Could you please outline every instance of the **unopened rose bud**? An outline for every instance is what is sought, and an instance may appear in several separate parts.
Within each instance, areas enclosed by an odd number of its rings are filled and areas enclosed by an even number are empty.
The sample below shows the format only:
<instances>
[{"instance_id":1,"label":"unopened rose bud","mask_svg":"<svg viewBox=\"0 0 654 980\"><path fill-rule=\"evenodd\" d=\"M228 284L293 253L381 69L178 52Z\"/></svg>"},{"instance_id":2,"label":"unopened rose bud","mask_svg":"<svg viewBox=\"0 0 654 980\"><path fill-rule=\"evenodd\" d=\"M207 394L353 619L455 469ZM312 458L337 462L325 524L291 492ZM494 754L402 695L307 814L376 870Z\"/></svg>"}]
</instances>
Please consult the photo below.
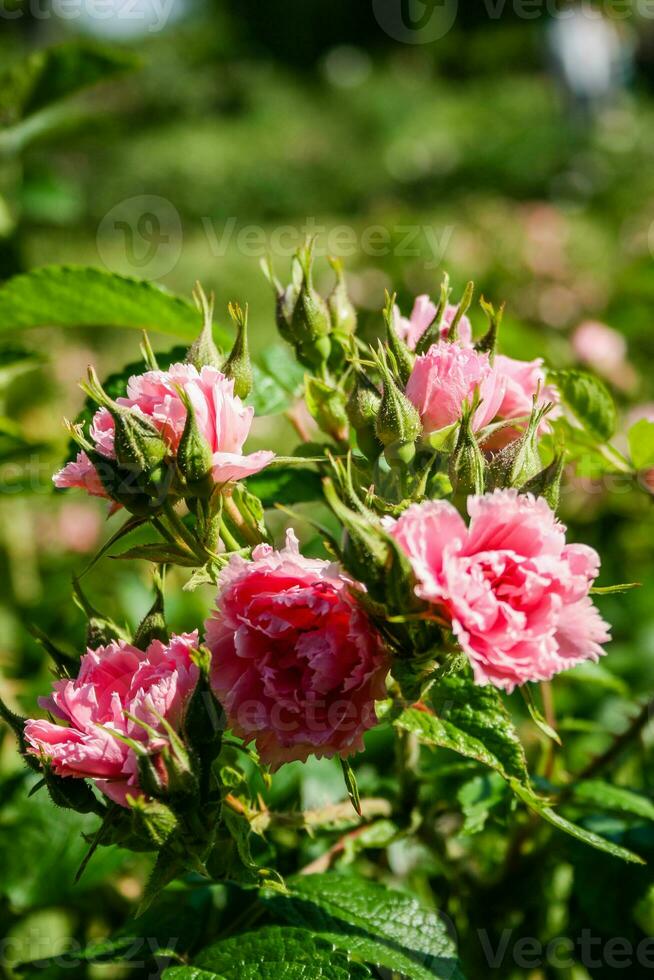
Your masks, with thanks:
<instances>
[{"instance_id":1,"label":"unopened rose bud","mask_svg":"<svg viewBox=\"0 0 654 980\"><path fill-rule=\"evenodd\" d=\"M297 358L304 365L314 370L319 370L328 362L332 348L330 336L332 325L329 308L313 286L313 258L314 240L308 240L296 253L292 261L292 282L285 290L274 276L270 262L263 263L262 267L277 296L276 319L281 336L295 347Z\"/></svg>"},{"instance_id":2,"label":"unopened rose bud","mask_svg":"<svg viewBox=\"0 0 654 980\"><path fill-rule=\"evenodd\" d=\"M551 463L526 482L520 489L520 493L530 493L544 498L552 510L556 512L559 502L560 488L565 462L564 454L557 454Z\"/></svg>"},{"instance_id":3,"label":"unopened rose bud","mask_svg":"<svg viewBox=\"0 0 654 980\"><path fill-rule=\"evenodd\" d=\"M213 316L214 302L213 295L208 298L199 283L195 283L194 298L197 306L203 316L203 324L201 332L198 338L190 347L186 356L186 362L193 365L199 372L203 366L221 368L222 358L213 338Z\"/></svg>"},{"instance_id":4,"label":"unopened rose bud","mask_svg":"<svg viewBox=\"0 0 654 980\"><path fill-rule=\"evenodd\" d=\"M177 452L177 467L188 488L191 496L206 497L210 495L214 486L212 474L213 459L210 447L199 429L193 403L186 393L180 387L179 395L187 411L184 428Z\"/></svg>"},{"instance_id":5,"label":"unopened rose bud","mask_svg":"<svg viewBox=\"0 0 654 980\"><path fill-rule=\"evenodd\" d=\"M390 466L409 464L415 455L415 442L420 436L422 429L420 417L416 409L397 385L391 375L383 349L381 348L377 360L382 375L383 387L382 398L376 425L376 435L385 448L385 454Z\"/></svg>"},{"instance_id":6,"label":"unopened rose bud","mask_svg":"<svg viewBox=\"0 0 654 980\"><path fill-rule=\"evenodd\" d=\"M415 361L415 355L402 340L396 330L395 303L395 295L391 296L387 293L384 315L386 327L386 337L387 345L397 370L398 379L401 385L405 388L412 371Z\"/></svg>"},{"instance_id":7,"label":"unopened rose bud","mask_svg":"<svg viewBox=\"0 0 654 980\"><path fill-rule=\"evenodd\" d=\"M537 402L539 396L537 392L527 428L521 437L511 442L493 457L489 469L491 488L520 488L540 471L542 465L538 448L538 431L543 419L552 407L549 403L540 407Z\"/></svg>"},{"instance_id":8,"label":"unopened rose bud","mask_svg":"<svg viewBox=\"0 0 654 980\"><path fill-rule=\"evenodd\" d=\"M485 478L485 460L472 429L472 418L476 407L474 403L464 411L458 434L457 443L450 459L449 474L453 488L460 495L480 494L484 492Z\"/></svg>"},{"instance_id":9,"label":"unopened rose bud","mask_svg":"<svg viewBox=\"0 0 654 980\"><path fill-rule=\"evenodd\" d=\"M348 295L345 280L342 261L330 257L329 262L336 276L336 283L327 300L327 304L331 318L332 327L335 334L344 340L354 332L357 324L357 316L356 311Z\"/></svg>"},{"instance_id":10,"label":"unopened rose bud","mask_svg":"<svg viewBox=\"0 0 654 980\"><path fill-rule=\"evenodd\" d=\"M381 397L375 386L362 375L358 375L346 406L347 416L356 434L359 448L366 457L371 460L377 459L381 451L381 445L376 435L376 423L381 404Z\"/></svg>"},{"instance_id":11,"label":"unopened rose bud","mask_svg":"<svg viewBox=\"0 0 654 980\"><path fill-rule=\"evenodd\" d=\"M237 329L237 336L233 347L222 369L226 377L234 380L234 394L239 397L245 399L250 393L253 383L253 374L249 351L247 330L248 326L248 308L246 304L244 311L238 304L229 304L229 313Z\"/></svg>"},{"instance_id":12,"label":"unopened rose bud","mask_svg":"<svg viewBox=\"0 0 654 980\"><path fill-rule=\"evenodd\" d=\"M115 425L114 448L117 463L125 469L140 474L150 475L163 461L168 451L159 431L154 424L133 410L112 404L109 408Z\"/></svg>"}]
</instances>

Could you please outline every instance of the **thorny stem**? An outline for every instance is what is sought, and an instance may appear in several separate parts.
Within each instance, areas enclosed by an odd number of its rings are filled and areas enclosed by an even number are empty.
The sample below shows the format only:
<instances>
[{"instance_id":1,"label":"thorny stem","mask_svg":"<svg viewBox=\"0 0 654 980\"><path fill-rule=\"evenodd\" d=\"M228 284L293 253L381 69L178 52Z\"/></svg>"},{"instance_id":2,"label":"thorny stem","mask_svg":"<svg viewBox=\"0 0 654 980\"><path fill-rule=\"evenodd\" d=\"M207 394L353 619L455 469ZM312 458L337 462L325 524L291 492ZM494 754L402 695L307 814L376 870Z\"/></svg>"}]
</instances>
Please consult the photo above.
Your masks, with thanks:
<instances>
[{"instance_id":1,"label":"thorny stem","mask_svg":"<svg viewBox=\"0 0 654 980\"><path fill-rule=\"evenodd\" d=\"M195 557L199 558L202 562L206 559L206 555L202 553L204 551L175 510L173 504L167 502L164 506L164 512L174 532L184 543Z\"/></svg>"}]
</instances>

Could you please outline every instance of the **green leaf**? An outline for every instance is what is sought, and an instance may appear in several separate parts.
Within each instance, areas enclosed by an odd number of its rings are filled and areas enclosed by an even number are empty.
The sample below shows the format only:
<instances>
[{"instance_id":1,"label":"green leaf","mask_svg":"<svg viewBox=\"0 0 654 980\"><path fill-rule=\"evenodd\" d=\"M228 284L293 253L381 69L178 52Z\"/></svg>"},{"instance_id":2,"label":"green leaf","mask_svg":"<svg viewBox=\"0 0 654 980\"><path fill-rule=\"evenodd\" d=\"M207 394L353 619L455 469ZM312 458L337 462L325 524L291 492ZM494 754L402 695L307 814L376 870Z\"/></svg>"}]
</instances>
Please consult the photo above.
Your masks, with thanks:
<instances>
[{"instance_id":1,"label":"green leaf","mask_svg":"<svg viewBox=\"0 0 654 980\"><path fill-rule=\"evenodd\" d=\"M548 378L558 389L564 402L587 431L599 442L607 442L615 432L616 424L616 411L612 397L606 385L592 374L578 369L565 370L548 372Z\"/></svg>"},{"instance_id":2,"label":"green leaf","mask_svg":"<svg viewBox=\"0 0 654 980\"><path fill-rule=\"evenodd\" d=\"M575 802L592 805L604 811L614 811L629 814L649 820L654 822L654 802L646 797L624 788L614 786L601 780L587 780L575 786L572 797Z\"/></svg>"},{"instance_id":3,"label":"green leaf","mask_svg":"<svg viewBox=\"0 0 654 980\"><path fill-rule=\"evenodd\" d=\"M152 283L86 266L45 266L32 272L13 277L0 287L0 333L42 326L72 327L83 326L131 328L141 330L146 329L194 341L201 328L200 315L192 304Z\"/></svg>"},{"instance_id":4,"label":"green leaf","mask_svg":"<svg viewBox=\"0 0 654 980\"><path fill-rule=\"evenodd\" d=\"M394 722L397 727L414 733L423 744L446 748L489 767L507 779L513 778L527 784L529 780L524 752L517 733L497 691L489 686L483 687L474 684L468 671L444 677L432 688L430 699L434 714L414 708L406 709Z\"/></svg>"},{"instance_id":5,"label":"green leaf","mask_svg":"<svg viewBox=\"0 0 654 980\"><path fill-rule=\"evenodd\" d=\"M175 564L185 567L197 567L201 561L184 549L173 544L163 543L148 543L135 546L120 554L109 556L117 560L135 560L139 559L161 564Z\"/></svg>"},{"instance_id":6,"label":"green leaf","mask_svg":"<svg viewBox=\"0 0 654 980\"><path fill-rule=\"evenodd\" d=\"M222 977L226 980L349 980L363 980L371 974L363 965L349 963L345 955L337 951L336 944L314 936L306 929L275 926L266 926L254 932L242 934L212 945L200 953L193 966L171 968L164 973L165 980L204 980L205 975ZM205 972L193 973L196 967Z\"/></svg>"},{"instance_id":7,"label":"green leaf","mask_svg":"<svg viewBox=\"0 0 654 980\"><path fill-rule=\"evenodd\" d=\"M360 796L356 776L351 766L350 762L346 759L341 758L340 760L347 792L351 803L357 814L361 817L362 815Z\"/></svg>"},{"instance_id":8,"label":"green leaf","mask_svg":"<svg viewBox=\"0 0 654 980\"><path fill-rule=\"evenodd\" d=\"M76 41L35 52L0 76L0 125L11 125L44 108L87 87L116 76L137 67L139 62L135 56L122 48L104 46L88 41Z\"/></svg>"},{"instance_id":9,"label":"green leaf","mask_svg":"<svg viewBox=\"0 0 654 980\"><path fill-rule=\"evenodd\" d=\"M293 505L322 499L322 481L320 475L315 471L306 467L283 466L274 468L269 467L246 480L247 489L259 498L266 509L278 504Z\"/></svg>"},{"instance_id":10,"label":"green leaf","mask_svg":"<svg viewBox=\"0 0 654 980\"><path fill-rule=\"evenodd\" d=\"M154 962L154 957L174 956L179 958L201 939L207 926L212 904L212 894L210 889L195 888L184 892L182 898L179 892L164 893L156 903L141 917L129 920L113 935L103 940L93 942L82 949L20 964L20 969L42 969L53 963L61 968L73 968L78 962L93 963L108 963L138 961Z\"/></svg>"},{"instance_id":11,"label":"green leaf","mask_svg":"<svg viewBox=\"0 0 654 980\"><path fill-rule=\"evenodd\" d=\"M476 776L469 780L460 787L457 793L457 799L461 805L465 820L461 832L461 836L471 836L483 830L492 808L504 800L508 792L506 783L498 773L491 772Z\"/></svg>"},{"instance_id":12,"label":"green leaf","mask_svg":"<svg viewBox=\"0 0 654 980\"><path fill-rule=\"evenodd\" d=\"M545 736L561 746L562 742L558 732L548 724L534 700L532 692L528 685L523 685L520 689L522 695L524 699L531 718L539 729Z\"/></svg>"},{"instance_id":13,"label":"green leaf","mask_svg":"<svg viewBox=\"0 0 654 980\"><path fill-rule=\"evenodd\" d=\"M333 873L321 875L296 876L287 883L291 896L271 895L265 900L269 908L292 924L310 929L314 934L346 951L358 960L399 973L413 980L433 980L437 978L462 978L453 942L436 912L421 905L412 897L360 878Z\"/></svg>"},{"instance_id":14,"label":"green leaf","mask_svg":"<svg viewBox=\"0 0 654 980\"><path fill-rule=\"evenodd\" d=\"M654 423L646 419L641 419L628 430L628 440L631 459L636 470L643 470L654 467Z\"/></svg>"},{"instance_id":15,"label":"green leaf","mask_svg":"<svg viewBox=\"0 0 654 980\"><path fill-rule=\"evenodd\" d=\"M304 370L296 362L289 346L273 345L261 354L256 363L253 364L253 389L247 401L255 410L256 416L282 413L286 409L299 397L304 379Z\"/></svg>"},{"instance_id":16,"label":"green leaf","mask_svg":"<svg viewBox=\"0 0 654 980\"><path fill-rule=\"evenodd\" d=\"M601 836L578 825L568 820L549 806L547 801L537 796L531 788L512 781L512 787L517 796L531 809L556 828L586 844L605 853L630 863L641 864L646 863L641 857Z\"/></svg>"}]
</instances>

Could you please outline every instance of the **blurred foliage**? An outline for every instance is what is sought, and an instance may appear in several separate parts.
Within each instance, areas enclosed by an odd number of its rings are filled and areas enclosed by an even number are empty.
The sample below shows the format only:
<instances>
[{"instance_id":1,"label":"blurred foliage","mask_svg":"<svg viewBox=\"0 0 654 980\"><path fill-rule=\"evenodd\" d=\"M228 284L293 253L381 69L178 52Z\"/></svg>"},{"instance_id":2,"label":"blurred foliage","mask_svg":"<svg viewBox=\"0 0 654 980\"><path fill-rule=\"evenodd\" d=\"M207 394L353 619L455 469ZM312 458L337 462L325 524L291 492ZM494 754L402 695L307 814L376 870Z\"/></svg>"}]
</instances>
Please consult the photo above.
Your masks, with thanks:
<instances>
[{"instance_id":1,"label":"blurred foliage","mask_svg":"<svg viewBox=\"0 0 654 980\"><path fill-rule=\"evenodd\" d=\"M581 119L547 68L543 23L506 15L496 21L467 4L452 31L435 44L399 45L380 30L367 3L217 1L189 6L167 28L122 41L115 63L126 66L135 54L143 67L67 99L62 110L44 116L39 87L29 128L0 133L0 279L44 263L81 263L150 278L187 296L195 279L216 290L219 323L225 325L228 300L249 301L253 348L263 352L273 337L272 298L256 261L269 248L284 272L303 226L324 231L318 245L343 252L354 298L368 313L363 329L380 330L384 288L397 288L402 309L449 271L458 289L471 275L492 301L508 300L502 345L508 354L544 357L559 369L574 364L570 335L582 319L602 319L627 338L630 372L610 381L623 419L634 406L654 400L654 313L654 104L650 90L654 63L651 22L637 23L636 78L593 120ZM425 843L408 845L385 815L359 838L340 823L329 830L335 866L397 885L451 916L468 977L490 975L484 948L498 949L507 928L512 946L521 937L579 937L586 928L604 943L617 936L638 945L654 928L652 870L626 867L557 834L525 856L506 848L511 801L476 767L441 749L421 755ZM81 649L85 624L70 599L71 579L106 536L103 504L51 492L50 476L64 457L66 437L59 418L76 415L84 401L75 384L91 359L105 376L138 356L138 334L91 327L58 332L44 327L21 336L27 352L3 354L0 411L17 428L0 431L2 508L0 530L0 694L18 710L29 713L50 680L42 652L26 628L33 622L53 640ZM0 743L0 938L6 953L0 976L15 977L15 963L56 953L70 937L83 944L117 932L138 897L148 864L110 848L95 857L77 886L72 880L84 853L85 818L53 810L41 794L27 800L29 785L7 735ZM648 486L578 474L567 481L561 509L573 537L597 547L603 558L602 584L639 580L643 588L597 599L615 637L601 667L576 670L554 682L557 716L564 718L562 759L570 770L580 769L627 725L634 703L654 691L654 523ZM269 806L292 813L320 808L343 798L342 776L336 763L285 766L262 791ZM150 604L146 564L128 564L117 578L108 560L87 575L90 595L107 613L136 625ZM29 17L29 4L3 4L22 16L1 21L0 64L12 70L33 51L74 37L78 22ZM654 831L649 820L621 812L600 821L575 801L575 820L654 861ZM287 821L270 832L280 869L288 875L324 856L325 843ZM356 768L361 794L371 798L389 796L391 731L384 727L370 734L367 756ZM616 758L609 781L653 798L651 734L647 727L631 752ZM183 592L176 572L167 585L169 624L180 631L204 619L211 591ZM238 920L245 899L217 888L199 899L209 934ZM152 956L141 966L49 966L40 977L152 976ZM605 977L610 967L549 967L531 974L507 954L492 976ZM515 696L511 704L536 767L546 774L550 749ZM293 428L281 415L256 422L253 449L275 439L283 452L294 448Z\"/></svg>"}]
</instances>

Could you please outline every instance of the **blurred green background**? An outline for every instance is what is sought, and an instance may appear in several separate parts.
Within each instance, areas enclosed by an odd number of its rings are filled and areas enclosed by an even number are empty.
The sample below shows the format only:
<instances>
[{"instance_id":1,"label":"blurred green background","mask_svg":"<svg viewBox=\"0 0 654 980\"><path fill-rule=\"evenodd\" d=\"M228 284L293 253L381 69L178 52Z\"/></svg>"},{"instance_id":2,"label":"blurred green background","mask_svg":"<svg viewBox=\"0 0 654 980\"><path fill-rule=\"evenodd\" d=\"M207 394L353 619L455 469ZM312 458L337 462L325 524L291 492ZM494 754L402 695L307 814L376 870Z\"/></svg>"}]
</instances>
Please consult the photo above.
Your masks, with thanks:
<instances>
[{"instance_id":1,"label":"blurred green background","mask_svg":"<svg viewBox=\"0 0 654 980\"><path fill-rule=\"evenodd\" d=\"M378 329L385 288L397 290L403 311L421 291L434 293L445 269L459 290L470 277L490 300L508 302L502 350L520 358L542 356L557 366L575 364L574 332L585 320L606 323L626 338L626 352L603 368L626 421L654 401L654 20L606 3L600 31L585 21L521 15L521 5L426 4L411 21L402 3L299 0L173 0L166 5L129 4L67 6L4 0L0 12L0 67L8 72L32 51L81 38L115 46L133 65L118 77L69 100L26 136L19 151L0 139L0 280L45 263L87 263L151 280L188 296L196 279L216 293L217 322L225 326L228 301L249 302L253 349L261 353L275 338L272 299L258 260L270 251L283 279L292 253L306 232L318 234L318 254L341 254L367 330ZM26 458L12 459L11 432L3 458L0 539L0 695L18 710L30 712L50 681L43 654L26 627L35 623L57 642L80 649L84 620L70 599L70 581L110 532L102 502L50 490L50 476L66 456L62 416L75 416L83 400L76 383L92 360L102 375L138 358L138 334L118 331L42 329L14 339L34 352L20 372L1 371L3 410L37 446ZM138 894L145 863L114 850L96 856L80 885L71 882L85 848L79 837L80 817L54 812L41 795L26 803L26 782L9 736L0 731L0 935L4 942L0 976L12 976L12 963L53 950L61 937L103 935L119 924ZM615 633L604 672L582 672L556 679L557 707L572 718L565 751L577 767L624 725L635 701L654 688L654 520L646 483L598 482L570 473L561 508L574 538L596 545L603 557L602 583L640 581L641 590L600 600ZM83 580L94 602L116 617L136 623L149 605L148 568L105 561ZM285 804L316 805L343 792L331 765L308 766L302 787L294 766L278 778L275 791ZM211 593L181 591L182 576L169 586L168 610L172 628L191 629L207 614ZM438 870L402 854L387 874L413 887L426 901L443 901ZM636 757L617 778L649 795L653 790L647 731ZM252 443L293 450L292 428L282 417L257 421ZM638 880L629 929L645 936L654 918L649 877ZM576 869L585 888L621 888L614 867L591 854L594 871ZM374 769L388 747L383 732L374 737L361 781L379 793L384 771ZM47 976L122 976L116 966L47 971ZM315 855L310 840L287 841L299 866ZM318 285L329 289L330 269L320 260ZM576 908L577 922L596 922L594 910ZM497 976L546 976L508 967ZM551 974L584 978L581 971ZM476 924L471 910L460 921Z\"/></svg>"}]
</instances>

